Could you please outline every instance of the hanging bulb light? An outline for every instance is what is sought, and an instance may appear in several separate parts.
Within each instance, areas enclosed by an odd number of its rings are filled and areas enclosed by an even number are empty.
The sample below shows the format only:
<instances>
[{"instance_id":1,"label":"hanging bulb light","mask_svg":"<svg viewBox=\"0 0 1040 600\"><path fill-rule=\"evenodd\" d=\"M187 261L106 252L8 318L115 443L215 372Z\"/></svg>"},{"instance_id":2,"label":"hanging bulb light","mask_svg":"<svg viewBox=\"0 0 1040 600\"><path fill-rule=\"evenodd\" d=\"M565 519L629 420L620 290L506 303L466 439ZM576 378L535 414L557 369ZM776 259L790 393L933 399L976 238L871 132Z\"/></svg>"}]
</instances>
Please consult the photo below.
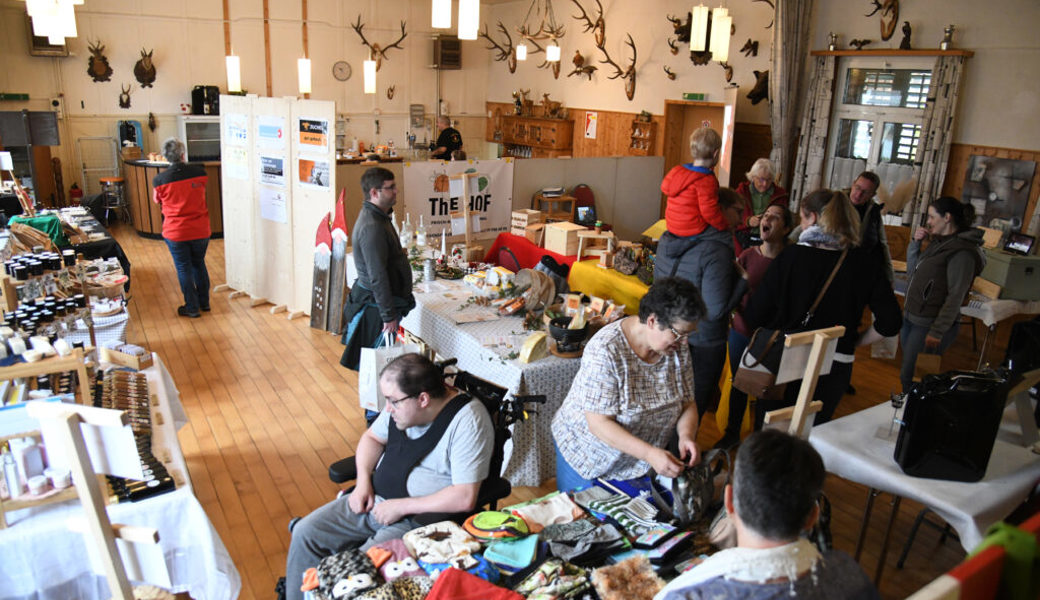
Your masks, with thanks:
<instances>
[{"instance_id":1,"label":"hanging bulb light","mask_svg":"<svg viewBox=\"0 0 1040 600\"><path fill-rule=\"evenodd\" d=\"M431 24L432 28L441 29L450 29L451 25L451 0L432 0L431 13Z\"/></svg>"},{"instance_id":2,"label":"hanging bulb light","mask_svg":"<svg viewBox=\"0 0 1040 600\"><path fill-rule=\"evenodd\" d=\"M367 60L363 61L363 69L364 91L365 94L376 94L376 61L371 58Z\"/></svg>"},{"instance_id":3,"label":"hanging bulb light","mask_svg":"<svg viewBox=\"0 0 1040 600\"><path fill-rule=\"evenodd\" d=\"M236 55L229 55L225 57L226 62L227 82L227 89L229 93L239 93L242 91L241 84L241 74L240 57Z\"/></svg>"},{"instance_id":4,"label":"hanging bulb light","mask_svg":"<svg viewBox=\"0 0 1040 600\"><path fill-rule=\"evenodd\" d=\"M479 0L459 0L458 29L457 38L467 40L476 40L478 36L480 12L480 5Z\"/></svg>"},{"instance_id":5,"label":"hanging bulb light","mask_svg":"<svg viewBox=\"0 0 1040 600\"><path fill-rule=\"evenodd\" d=\"M712 16L712 28L710 44L710 50L712 53L712 60L720 62L724 62L728 61L728 55L730 39L731 35L732 19L728 14L728 9L721 7L714 10Z\"/></svg>"},{"instance_id":6,"label":"hanging bulb light","mask_svg":"<svg viewBox=\"0 0 1040 600\"><path fill-rule=\"evenodd\" d=\"M519 61L523 61L527 59L527 45L522 42L517 44L515 49L516 53L516 59Z\"/></svg>"},{"instance_id":7,"label":"hanging bulb light","mask_svg":"<svg viewBox=\"0 0 1040 600\"><path fill-rule=\"evenodd\" d=\"M555 39L552 39L546 49L546 60L549 62L556 62L560 61L561 57L561 47L557 44Z\"/></svg>"},{"instance_id":8,"label":"hanging bulb light","mask_svg":"<svg viewBox=\"0 0 1040 600\"><path fill-rule=\"evenodd\" d=\"M300 94L307 94L311 93L311 61L307 58L300 58L298 61L298 90Z\"/></svg>"},{"instance_id":9,"label":"hanging bulb light","mask_svg":"<svg viewBox=\"0 0 1040 600\"><path fill-rule=\"evenodd\" d=\"M707 29L709 10L707 6L701 4L692 8L691 12L690 31L690 50L698 52L704 51L707 46Z\"/></svg>"}]
</instances>

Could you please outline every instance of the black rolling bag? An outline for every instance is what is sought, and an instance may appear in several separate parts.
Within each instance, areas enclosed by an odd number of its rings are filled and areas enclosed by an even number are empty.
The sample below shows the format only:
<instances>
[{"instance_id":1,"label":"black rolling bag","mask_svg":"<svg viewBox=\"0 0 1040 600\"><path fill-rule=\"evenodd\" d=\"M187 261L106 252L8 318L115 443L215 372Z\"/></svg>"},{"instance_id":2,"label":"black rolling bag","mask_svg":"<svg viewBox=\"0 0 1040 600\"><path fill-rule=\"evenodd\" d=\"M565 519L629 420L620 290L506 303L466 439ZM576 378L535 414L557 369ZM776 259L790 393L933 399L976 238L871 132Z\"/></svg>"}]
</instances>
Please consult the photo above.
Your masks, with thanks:
<instances>
[{"instance_id":1,"label":"black rolling bag","mask_svg":"<svg viewBox=\"0 0 1040 600\"><path fill-rule=\"evenodd\" d=\"M952 371L939 375L928 375L911 389L907 397L902 425L896 442L894 458L906 474L917 477L970 482L978 481L984 477L1000 424L1010 383L1006 373Z\"/></svg>"}]
</instances>

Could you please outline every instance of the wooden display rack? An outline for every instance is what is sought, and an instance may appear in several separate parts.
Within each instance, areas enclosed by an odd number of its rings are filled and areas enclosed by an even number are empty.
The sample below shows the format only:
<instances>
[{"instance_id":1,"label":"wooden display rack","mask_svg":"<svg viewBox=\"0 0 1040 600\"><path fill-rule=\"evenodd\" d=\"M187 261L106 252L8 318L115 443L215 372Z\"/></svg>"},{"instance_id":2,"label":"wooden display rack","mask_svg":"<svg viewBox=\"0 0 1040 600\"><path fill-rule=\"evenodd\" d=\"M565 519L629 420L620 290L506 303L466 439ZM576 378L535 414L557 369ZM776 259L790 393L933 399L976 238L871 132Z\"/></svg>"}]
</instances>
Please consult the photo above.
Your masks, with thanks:
<instances>
[{"instance_id":1,"label":"wooden display rack","mask_svg":"<svg viewBox=\"0 0 1040 600\"><path fill-rule=\"evenodd\" d=\"M483 259L485 251L483 246L471 243L472 228L469 195L469 185L472 178L480 176L476 173L458 173L450 176L450 179L457 179L461 180L462 187L461 196L461 201L463 209L462 214L465 224L464 228L465 244L464 260L469 261L479 261Z\"/></svg>"},{"instance_id":2,"label":"wooden display rack","mask_svg":"<svg viewBox=\"0 0 1040 600\"><path fill-rule=\"evenodd\" d=\"M644 121L636 118L631 124L631 128L629 154L645 156L654 154L657 123L653 121Z\"/></svg>"},{"instance_id":3,"label":"wooden display rack","mask_svg":"<svg viewBox=\"0 0 1040 600\"><path fill-rule=\"evenodd\" d=\"M71 371L75 371L79 380L79 404L88 404L92 397L84 360L85 352L77 347L69 356L48 358L32 363L22 363L0 368L0 380L10 380ZM76 498L79 492L72 486L60 492L43 498L23 499L0 499L0 529L7 528L6 513L31 507L44 505ZM40 437L39 431L29 431L0 437L0 444L10 439L24 437Z\"/></svg>"}]
</instances>

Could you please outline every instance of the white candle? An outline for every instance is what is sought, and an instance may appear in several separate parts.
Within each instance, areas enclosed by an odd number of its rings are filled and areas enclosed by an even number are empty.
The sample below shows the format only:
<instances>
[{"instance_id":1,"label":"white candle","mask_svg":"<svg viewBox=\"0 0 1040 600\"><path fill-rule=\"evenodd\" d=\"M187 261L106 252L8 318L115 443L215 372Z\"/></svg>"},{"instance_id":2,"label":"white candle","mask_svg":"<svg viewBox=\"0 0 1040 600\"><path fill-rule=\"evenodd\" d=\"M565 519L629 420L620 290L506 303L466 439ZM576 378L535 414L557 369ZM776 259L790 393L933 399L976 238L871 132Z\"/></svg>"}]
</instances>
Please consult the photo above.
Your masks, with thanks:
<instances>
[{"instance_id":1,"label":"white candle","mask_svg":"<svg viewBox=\"0 0 1040 600\"><path fill-rule=\"evenodd\" d=\"M442 257L446 256L446 229L442 229L441 252Z\"/></svg>"}]
</instances>

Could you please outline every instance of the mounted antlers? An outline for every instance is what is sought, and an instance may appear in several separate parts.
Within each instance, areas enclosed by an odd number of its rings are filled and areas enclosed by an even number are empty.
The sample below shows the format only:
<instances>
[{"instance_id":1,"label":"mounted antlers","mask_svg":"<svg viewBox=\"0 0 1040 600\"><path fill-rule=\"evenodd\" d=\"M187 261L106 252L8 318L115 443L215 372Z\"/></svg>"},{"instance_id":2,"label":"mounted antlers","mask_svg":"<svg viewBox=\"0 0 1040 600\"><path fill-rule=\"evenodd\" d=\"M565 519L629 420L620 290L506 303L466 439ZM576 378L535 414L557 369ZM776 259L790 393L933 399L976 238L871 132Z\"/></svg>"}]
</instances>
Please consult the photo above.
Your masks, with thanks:
<instances>
[{"instance_id":1,"label":"mounted antlers","mask_svg":"<svg viewBox=\"0 0 1040 600\"><path fill-rule=\"evenodd\" d=\"M677 55L679 51L678 41L672 38L668 38L667 41L669 47L672 55Z\"/></svg>"},{"instance_id":2,"label":"mounted antlers","mask_svg":"<svg viewBox=\"0 0 1040 600\"><path fill-rule=\"evenodd\" d=\"M634 98L636 83L636 67L637 51L633 40L631 34L627 34L628 39L626 43L632 50L632 55L631 60L627 68L623 69L616 63L612 60L604 47L599 47L600 51L604 54L605 60L599 62L603 64L608 64L614 67L615 73L607 78L611 79L624 78L626 96L630 101Z\"/></svg>"},{"instance_id":3,"label":"mounted antlers","mask_svg":"<svg viewBox=\"0 0 1040 600\"><path fill-rule=\"evenodd\" d=\"M598 8L597 19L594 21L589 17L585 10L577 0L572 0L581 12L581 16L574 16L575 20L585 21L583 32L593 31L594 39L595 43L598 48L602 48L605 43L605 21L603 17L603 9L600 0L595 0Z\"/></svg>"},{"instance_id":4,"label":"mounted antlers","mask_svg":"<svg viewBox=\"0 0 1040 600\"><path fill-rule=\"evenodd\" d=\"M514 73L517 65L515 53L513 51L513 45L511 37L506 27L499 20L498 28L506 37L505 46L501 45L490 36L486 23L479 35L487 40L491 45L486 48L490 50L496 50L495 61L506 61L510 73Z\"/></svg>"},{"instance_id":5,"label":"mounted antlers","mask_svg":"<svg viewBox=\"0 0 1040 600\"><path fill-rule=\"evenodd\" d=\"M401 20L401 35L399 39L383 48L378 44L372 44L368 42L363 33L364 26L361 22L361 16L359 13L357 23L352 24L352 28L361 38L362 44L370 48L370 54L372 58L376 60L376 70L378 71L381 67L382 59L387 58L386 51L392 48L403 49L400 43L404 40L407 35L405 28L406 22Z\"/></svg>"},{"instance_id":6,"label":"mounted antlers","mask_svg":"<svg viewBox=\"0 0 1040 600\"><path fill-rule=\"evenodd\" d=\"M664 71L669 80L675 80L676 76L676 75L666 64L663 68Z\"/></svg>"}]
</instances>

